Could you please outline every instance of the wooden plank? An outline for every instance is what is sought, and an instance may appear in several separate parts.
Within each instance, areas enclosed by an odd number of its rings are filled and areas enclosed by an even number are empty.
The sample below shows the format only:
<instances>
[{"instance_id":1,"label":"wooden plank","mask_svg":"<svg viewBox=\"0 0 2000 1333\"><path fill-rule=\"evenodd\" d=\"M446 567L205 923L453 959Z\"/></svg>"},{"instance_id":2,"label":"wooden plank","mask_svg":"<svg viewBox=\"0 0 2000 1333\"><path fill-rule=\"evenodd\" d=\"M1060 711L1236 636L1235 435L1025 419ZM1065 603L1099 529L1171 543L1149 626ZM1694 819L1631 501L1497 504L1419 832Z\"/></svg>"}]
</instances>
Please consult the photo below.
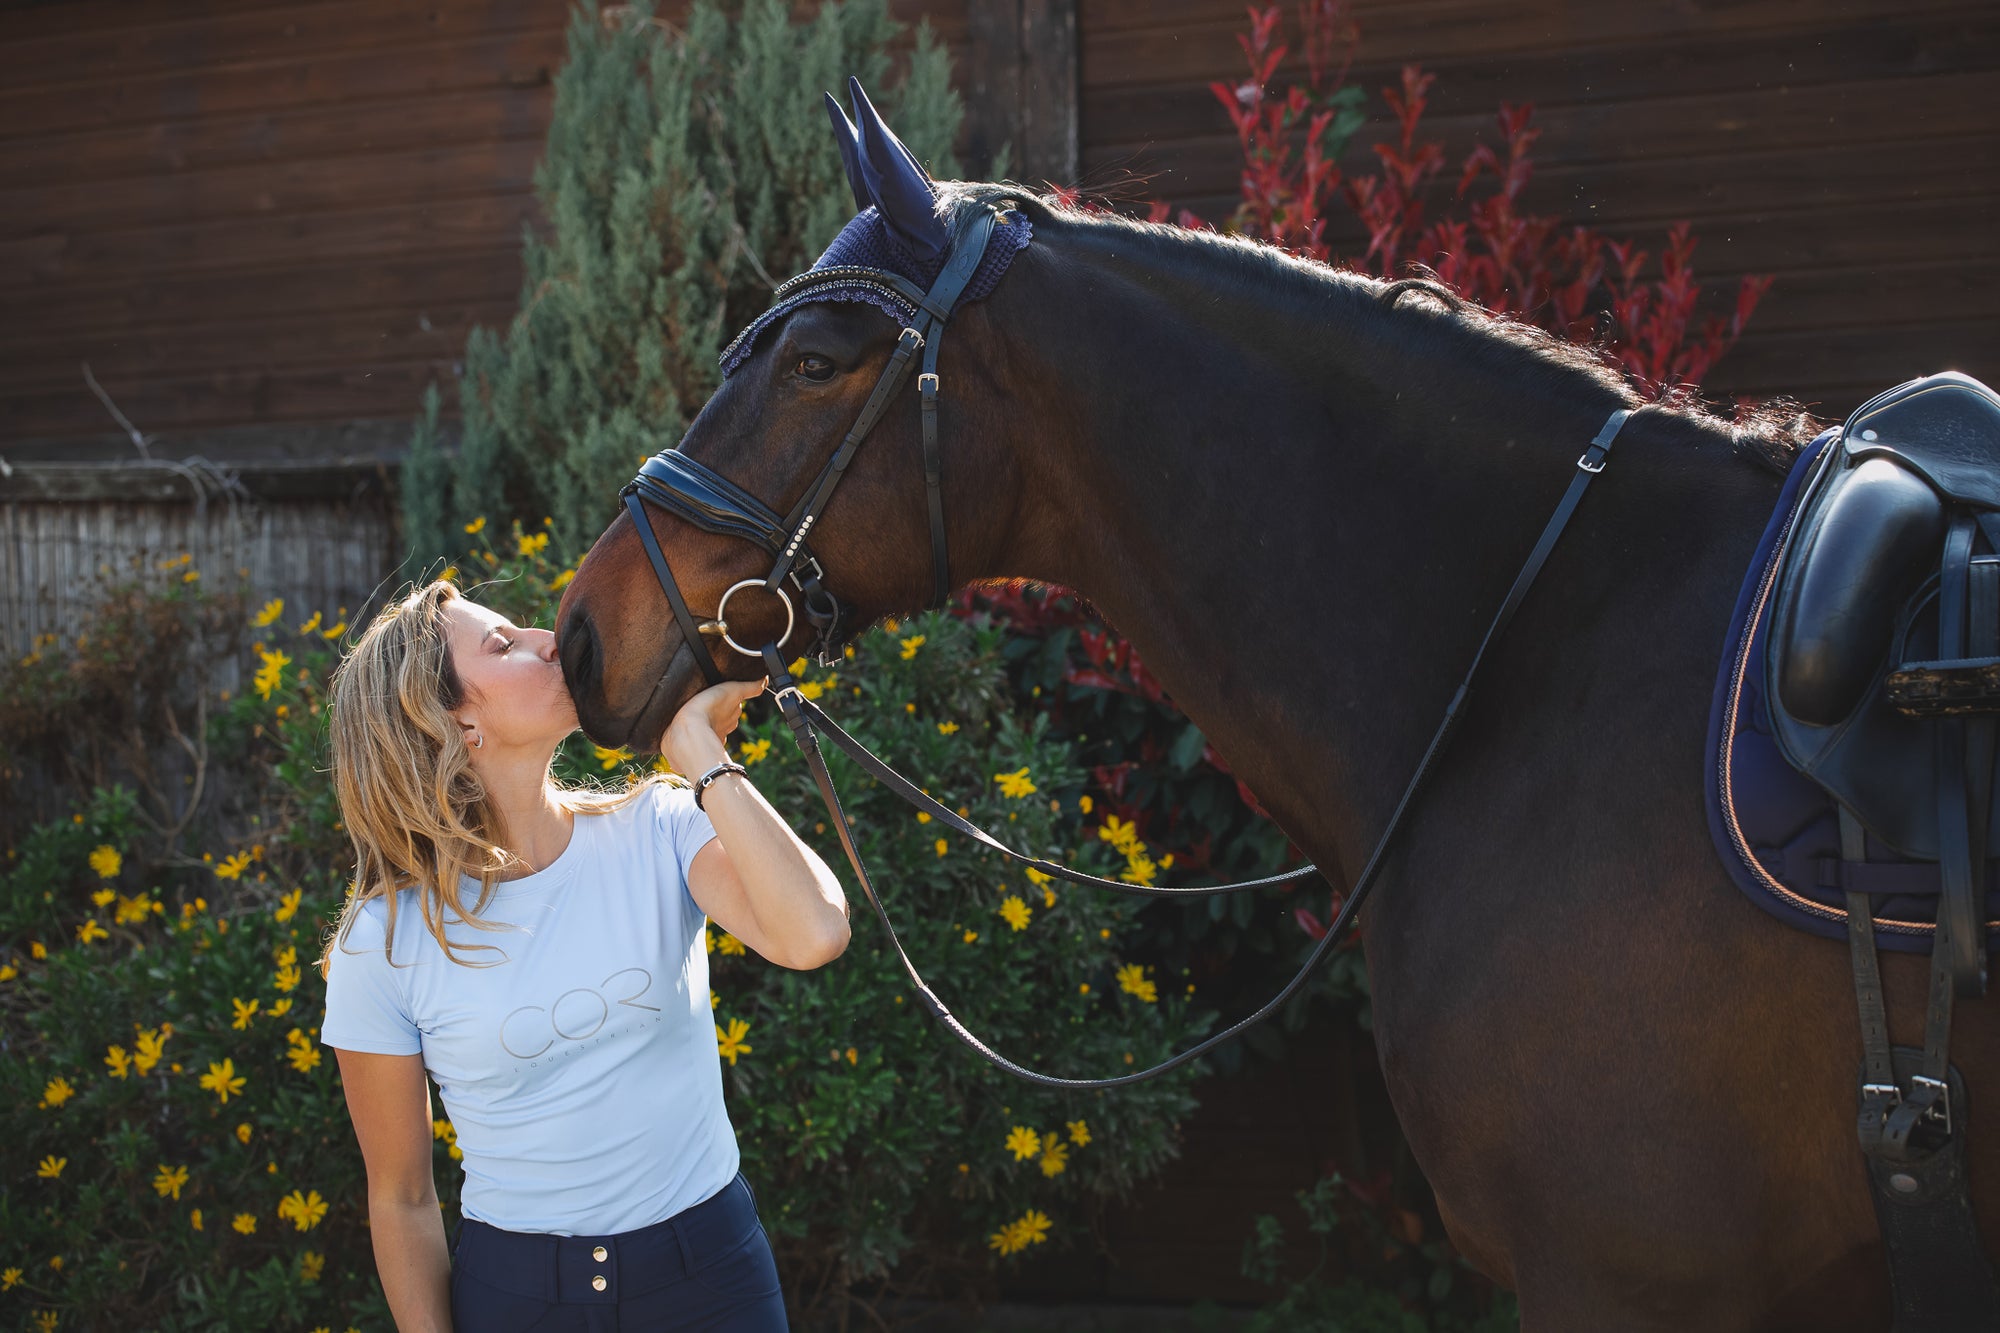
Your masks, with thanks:
<instances>
[{"instance_id":1,"label":"wooden plank","mask_svg":"<svg viewBox=\"0 0 2000 1333\"><path fill-rule=\"evenodd\" d=\"M111 183L54 181L0 190L0 216L33 220L37 230L62 231L128 227L140 220L149 228L259 215L276 218L350 207L358 200L380 205L481 192L515 192L532 187L533 171L544 150L546 130L531 130L515 137L421 146L391 151L361 150L329 158L288 156L240 166L192 172L154 173Z\"/></svg>"},{"instance_id":2,"label":"wooden plank","mask_svg":"<svg viewBox=\"0 0 2000 1333\"><path fill-rule=\"evenodd\" d=\"M1567 52L1573 60L1589 50L1629 61L1653 43L1698 36L1713 40L1784 33L1812 34L1890 13L1946 19L1978 13L1981 5L1963 0L1915 0L1893 9L1883 0L1819 0L1809 7L1792 0L1743 0L1739 3L1581 5L1555 0L1496 5L1490 0L1441 0L1388 7L1361 15L1361 51L1370 62L1389 64L1474 57L1500 63L1515 54ZM1201 0L1182 20L1163 15L1157 25L1124 29L1100 27L1094 5L1087 13L1082 31L1082 65L1089 88L1115 85L1195 83L1239 78L1245 66L1235 35L1246 27L1242 8L1215 0Z\"/></svg>"},{"instance_id":3,"label":"wooden plank","mask_svg":"<svg viewBox=\"0 0 2000 1333\"><path fill-rule=\"evenodd\" d=\"M338 3L269 5L228 14L163 8L164 21L122 21L0 42L14 75L8 82L13 90L30 91L167 74L199 79L217 68L333 55L517 31L561 32L566 26L568 6L559 0L442 0L418 6L395 0L342 0Z\"/></svg>"},{"instance_id":4,"label":"wooden plank","mask_svg":"<svg viewBox=\"0 0 2000 1333\"><path fill-rule=\"evenodd\" d=\"M1985 254L1965 261L1900 263L1827 269L1782 271L1756 310L1750 327L1759 335L1833 328L1863 323L1889 337L1899 328L1939 321L1962 321L1993 317L1996 292L2000 292L2000 245ZM1697 272L1702 288L1719 295L1733 288L1735 275L1700 262Z\"/></svg>"},{"instance_id":5,"label":"wooden plank","mask_svg":"<svg viewBox=\"0 0 2000 1333\"><path fill-rule=\"evenodd\" d=\"M7 301L8 321L0 327L0 360L9 349L51 338L80 334L138 335L197 325L260 318L276 310L319 316L386 308L417 299L428 309L501 303L518 296L522 277L518 236L468 250L286 264L275 267L170 273L105 283L49 284L10 291Z\"/></svg>"},{"instance_id":6,"label":"wooden plank","mask_svg":"<svg viewBox=\"0 0 2000 1333\"><path fill-rule=\"evenodd\" d=\"M493 85L325 106L246 112L0 140L0 185L17 188L54 180L73 187L169 173L192 174L248 165L494 140L544 134L551 103L542 94L503 87L496 76Z\"/></svg>"},{"instance_id":7,"label":"wooden plank","mask_svg":"<svg viewBox=\"0 0 2000 1333\"><path fill-rule=\"evenodd\" d=\"M1881 124L1896 124L1906 113L1897 93L1922 89L1895 81L2000 68L2000 7L1942 21L1883 18L1826 32L1804 43L1791 34L1743 40L1687 39L1653 45L1641 61L1620 55L1607 62L1583 60L1570 53L1528 53L1497 61L1478 52L1448 61L1424 60L1424 69L1437 76L1428 93L1428 118L1464 115L1490 122L1501 103L1533 103L1542 119L1561 106L1603 106L1661 98L1697 98L1705 94L1795 93L1821 85L1849 86L1860 74L1889 95L1867 109ZM1229 122L1206 82L1085 86L1081 107L1087 146L1164 142L1219 133ZM1347 84L1365 90L1379 113L1381 88L1400 83L1400 64L1375 59L1364 43L1363 60L1350 71ZM1278 86L1305 79L1302 61L1287 59L1273 82ZM1963 114L1992 119L1991 106L1968 100L1956 109ZM1676 124L1672 136L1655 127L1653 139L1666 143L1680 132ZM1224 83L1243 77L1240 62Z\"/></svg>"},{"instance_id":8,"label":"wooden plank","mask_svg":"<svg viewBox=\"0 0 2000 1333\"><path fill-rule=\"evenodd\" d=\"M1756 335L1754 328L1711 372L1704 390L1719 394L1745 393L1760 397L1784 393L1821 406L1825 416L1843 415L1873 393L1913 377L1945 369L1958 369L1989 382L2000 378L2000 334L1988 318L1885 329L1864 327Z\"/></svg>"},{"instance_id":9,"label":"wooden plank","mask_svg":"<svg viewBox=\"0 0 2000 1333\"><path fill-rule=\"evenodd\" d=\"M545 89L564 52L560 31L529 31L331 55L327 57L221 68L194 80L173 72L101 85L76 85L60 90L11 91L0 93L0 140L128 124L147 124L193 117L445 92L468 88Z\"/></svg>"},{"instance_id":10,"label":"wooden plank","mask_svg":"<svg viewBox=\"0 0 2000 1333\"><path fill-rule=\"evenodd\" d=\"M449 361L409 364L367 364L265 373L246 371L112 384L104 386L132 422L149 432L222 428L265 421L301 422L414 417L424 388L431 382L450 380ZM0 417L13 435L51 437L102 432L105 415L102 407L81 384L72 389L0 394Z\"/></svg>"},{"instance_id":11,"label":"wooden plank","mask_svg":"<svg viewBox=\"0 0 2000 1333\"><path fill-rule=\"evenodd\" d=\"M258 319L192 326L172 325L140 334L92 331L0 347L0 392L60 388L81 383L80 363L87 361L101 383L130 378L342 365L363 362L453 361L461 357L473 325L505 329L518 310L512 298L482 306L342 312L339 316L287 313Z\"/></svg>"},{"instance_id":12,"label":"wooden plank","mask_svg":"<svg viewBox=\"0 0 2000 1333\"><path fill-rule=\"evenodd\" d=\"M0 288L73 281L139 281L157 274L200 270L219 271L479 248L488 249L519 237L521 227L539 216L534 195L525 189L272 219L242 218L165 227L0 240Z\"/></svg>"},{"instance_id":13,"label":"wooden plank","mask_svg":"<svg viewBox=\"0 0 2000 1333\"><path fill-rule=\"evenodd\" d=\"M1872 146L1865 151L1843 143L1793 148L1771 148L1616 165L1601 161L1558 163L1544 159L1523 196L1526 209L1604 225L1758 212L1806 204L1829 207L1954 197L1989 191L2000 178L2000 135L1968 138L1926 137ZM1241 169L1241 150L1233 137L1183 142L1154 152L1097 150L1085 156L1083 178L1094 183L1156 173L1149 193L1169 199L1224 196L1234 188Z\"/></svg>"}]
</instances>

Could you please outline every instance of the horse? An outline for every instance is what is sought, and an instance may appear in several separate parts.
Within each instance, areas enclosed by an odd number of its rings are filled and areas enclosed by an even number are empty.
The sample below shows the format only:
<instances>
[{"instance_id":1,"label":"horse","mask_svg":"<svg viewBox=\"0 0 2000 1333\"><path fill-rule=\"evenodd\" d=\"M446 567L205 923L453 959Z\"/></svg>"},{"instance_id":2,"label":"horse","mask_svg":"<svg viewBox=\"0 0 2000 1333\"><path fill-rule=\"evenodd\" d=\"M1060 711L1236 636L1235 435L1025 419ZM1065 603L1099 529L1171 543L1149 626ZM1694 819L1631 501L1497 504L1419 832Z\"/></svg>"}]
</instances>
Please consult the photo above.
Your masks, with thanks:
<instances>
[{"instance_id":1,"label":"horse","mask_svg":"<svg viewBox=\"0 0 2000 1333\"><path fill-rule=\"evenodd\" d=\"M1029 219L1034 234L991 293L957 311L937 365L950 588L1023 578L1077 589L1124 635L1283 830L1338 886L1357 874L1516 569L1608 413L1630 410L1616 452L1486 666L1456 739L1389 853L1361 918L1380 1062L1395 1109L1458 1250L1517 1298L1529 1333L1619 1330L1883 1330L1890 1322L1890 1281L1855 1133L1856 1005L1845 951L1774 921L1730 885L1706 831L1702 787L1704 729L1732 603L1789 461L1810 429L1779 415L1731 423L1693 404L1648 402L1589 353L1481 311L1422 281L1380 282L1233 237L1144 223L1003 184L930 183L938 219L1003 206ZM628 507L597 540L561 600L555 632L582 728L597 744L649 750L675 711L714 673L749 679L766 668L666 614L643 538L653 538L690 606L708 608L767 571L764 551L664 511ZM898 327L866 302L809 301L780 312L692 422L678 449L782 514L800 502L897 348ZM854 626L938 603L918 411L894 400L812 525L812 548ZM2000 1072L2000 1023L1991 1004L1961 1005L1952 1050L1975 1104ZM1910 1036L1924 1011L1925 959L1893 953L1882 964L1893 1026ZM2000 1236L2000 1134L1972 1135L1970 1174L1982 1236ZM749 644L777 638L791 610L753 590L734 592L729 631Z\"/></svg>"}]
</instances>

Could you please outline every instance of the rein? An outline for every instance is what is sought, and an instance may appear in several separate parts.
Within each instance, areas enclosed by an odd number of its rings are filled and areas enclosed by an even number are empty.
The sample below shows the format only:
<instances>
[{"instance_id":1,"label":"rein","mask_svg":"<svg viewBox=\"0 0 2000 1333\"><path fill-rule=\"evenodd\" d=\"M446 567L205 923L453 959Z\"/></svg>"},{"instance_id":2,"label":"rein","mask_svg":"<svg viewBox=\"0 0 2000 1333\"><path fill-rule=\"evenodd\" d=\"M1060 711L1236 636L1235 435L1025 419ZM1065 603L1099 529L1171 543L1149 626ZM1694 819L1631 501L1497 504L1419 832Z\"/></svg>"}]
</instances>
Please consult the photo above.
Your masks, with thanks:
<instances>
[{"instance_id":1,"label":"rein","mask_svg":"<svg viewBox=\"0 0 2000 1333\"><path fill-rule=\"evenodd\" d=\"M1023 1067L994 1051L968 1030L926 983L907 953L863 862L825 762L821 741L829 741L904 800L981 845L1054 878L1138 896L1173 897L1239 892L1291 882L1319 873L1312 865L1271 876L1218 886L1161 887L1114 881L1016 851L915 786L851 736L800 691L780 652L796 627L787 581L800 593L817 636L812 651L829 662L846 608L822 584L824 572L804 541L857 448L907 377L919 348L925 353L919 381L928 508L933 542L934 604L942 604L951 592L945 546L936 426L938 349L946 321L984 254L998 215L982 205L957 239L945 268L927 293L887 270L845 267L808 271L777 289L777 301L821 285L869 286L891 294L916 311L856 422L792 512L783 518L719 474L671 449L651 458L621 494L685 640L710 686L724 680L701 636L717 633L732 650L762 660L778 705L792 731L854 872L922 1003L956 1038L995 1067L1037 1086L1067 1091L1113 1088L1148 1080L1190 1062L1262 1021L1295 996L1346 932L1369 893L1396 833L1457 728L1485 653L1516 613L1633 409L1614 410L1576 462L1576 472L1487 630L1403 794L1333 921L1294 977L1258 1010L1222 1031L1145 1070L1103 1079L1060 1078ZM708 532L752 540L773 553L776 561L766 579L739 581L724 592L713 620L698 622L685 603L643 510L649 501ZM776 640L752 651L731 638L723 613L731 594L755 586L775 594L786 604L786 628Z\"/></svg>"}]
</instances>

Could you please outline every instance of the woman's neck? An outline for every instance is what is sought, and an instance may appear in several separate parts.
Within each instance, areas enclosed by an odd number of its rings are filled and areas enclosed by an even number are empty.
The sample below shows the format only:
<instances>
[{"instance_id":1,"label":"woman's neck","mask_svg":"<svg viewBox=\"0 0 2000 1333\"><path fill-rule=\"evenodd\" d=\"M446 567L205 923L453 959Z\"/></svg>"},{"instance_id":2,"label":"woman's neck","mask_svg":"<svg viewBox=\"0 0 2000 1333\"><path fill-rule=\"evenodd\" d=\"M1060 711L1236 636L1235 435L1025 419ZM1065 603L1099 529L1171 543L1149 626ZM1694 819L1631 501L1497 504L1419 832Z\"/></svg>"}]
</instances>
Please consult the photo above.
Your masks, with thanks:
<instances>
[{"instance_id":1,"label":"woman's neck","mask_svg":"<svg viewBox=\"0 0 2000 1333\"><path fill-rule=\"evenodd\" d=\"M483 775L488 797L499 814L506 848L521 864L496 877L504 882L541 871L554 862L568 846L574 827L574 813L561 803L546 777L547 763L535 768Z\"/></svg>"}]
</instances>

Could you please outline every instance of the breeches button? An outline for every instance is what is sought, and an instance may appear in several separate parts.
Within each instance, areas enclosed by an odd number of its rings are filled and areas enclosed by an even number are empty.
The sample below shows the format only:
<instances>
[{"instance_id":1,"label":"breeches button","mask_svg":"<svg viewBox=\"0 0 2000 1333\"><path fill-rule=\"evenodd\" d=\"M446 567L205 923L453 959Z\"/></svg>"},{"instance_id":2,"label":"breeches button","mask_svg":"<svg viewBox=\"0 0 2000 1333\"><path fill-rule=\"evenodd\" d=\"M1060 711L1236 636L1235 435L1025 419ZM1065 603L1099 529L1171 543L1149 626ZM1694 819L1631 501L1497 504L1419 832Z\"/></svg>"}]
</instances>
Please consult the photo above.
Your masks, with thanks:
<instances>
[{"instance_id":1,"label":"breeches button","mask_svg":"<svg viewBox=\"0 0 2000 1333\"><path fill-rule=\"evenodd\" d=\"M592 1252L593 1259L598 1262L604 1262L607 1258L607 1252L606 1248L600 1245L595 1247Z\"/></svg>"},{"instance_id":2,"label":"breeches button","mask_svg":"<svg viewBox=\"0 0 2000 1333\"><path fill-rule=\"evenodd\" d=\"M592 1277L592 1287L597 1291L601 1292L605 1290L608 1284L606 1278L601 1274Z\"/></svg>"}]
</instances>

